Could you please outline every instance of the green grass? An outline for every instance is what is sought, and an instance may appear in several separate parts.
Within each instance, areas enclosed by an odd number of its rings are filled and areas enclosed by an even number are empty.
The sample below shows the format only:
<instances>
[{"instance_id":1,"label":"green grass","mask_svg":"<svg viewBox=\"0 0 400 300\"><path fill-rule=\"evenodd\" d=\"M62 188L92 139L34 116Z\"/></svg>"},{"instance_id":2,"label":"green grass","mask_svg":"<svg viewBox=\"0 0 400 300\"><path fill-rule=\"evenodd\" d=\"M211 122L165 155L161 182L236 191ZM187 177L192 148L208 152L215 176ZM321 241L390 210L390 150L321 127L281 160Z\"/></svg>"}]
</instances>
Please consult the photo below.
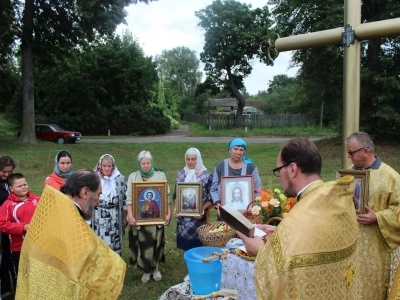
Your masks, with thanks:
<instances>
[{"instance_id":1,"label":"green grass","mask_svg":"<svg viewBox=\"0 0 400 300\"><path fill-rule=\"evenodd\" d=\"M201 143L190 144L186 143L146 143L140 144L134 143L130 144L106 143L83 143L60 145L47 142L40 142L34 145L18 143L13 135L0 136L1 155L10 155L16 162L16 172L22 172L26 177L33 193L41 194L45 178L53 171L53 162L56 152L62 149L67 149L72 153L74 170L84 168L93 169L101 155L107 153L112 154L121 173L128 177L131 172L137 171L136 157L139 152L145 149L151 151L155 160L155 165L164 169L172 190L176 173L184 166L184 152L193 145L201 151L204 163L209 170L213 170L218 161L228 157L227 144ZM159 266L163 277L159 282L151 281L145 284L140 281L142 273L134 267L128 267L123 290L120 299L151 299L156 299L169 287L183 281L183 279L187 273L182 251L176 248L176 222L174 218L171 225L166 228L166 263ZM263 186L281 187L278 181L271 171L276 165L276 156L279 150L279 144L249 144L247 153L255 162L259 169ZM332 138L316 142L323 156L323 166L322 179L327 180L334 179L336 170L341 167L341 142L339 138ZM386 145L382 146L378 145L376 151L381 159L397 170L400 170L400 150L394 146ZM127 236L125 236L123 246L123 258L128 263L129 250L127 244Z\"/></svg>"},{"instance_id":2,"label":"green grass","mask_svg":"<svg viewBox=\"0 0 400 300\"><path fill-rule=\"evenodd\" d=\"M191 132L189 136L219 137L240 137L263 136L290 136L308 136L306 137L315 136L321 136L332 137L337 135L337 131L332 128L321 128L316 126L294 127L286 127L264 128L259 128L247 127L247 132L245 128L233 129L209 130L204 126L200 124L196 123L186 122L181 122L184 124L188 124Z\"/></svg>"}]
</instances>

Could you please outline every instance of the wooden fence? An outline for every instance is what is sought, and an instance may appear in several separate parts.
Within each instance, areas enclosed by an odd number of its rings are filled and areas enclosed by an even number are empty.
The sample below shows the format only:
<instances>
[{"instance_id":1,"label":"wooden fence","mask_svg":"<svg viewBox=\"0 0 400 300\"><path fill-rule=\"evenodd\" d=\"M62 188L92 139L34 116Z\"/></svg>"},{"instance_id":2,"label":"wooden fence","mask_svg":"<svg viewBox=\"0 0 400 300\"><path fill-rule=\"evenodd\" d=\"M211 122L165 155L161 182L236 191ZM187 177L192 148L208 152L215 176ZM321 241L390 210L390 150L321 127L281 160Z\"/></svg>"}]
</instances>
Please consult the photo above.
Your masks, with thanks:
<instances>
[{"instance_id":1,"label":"wooden fence","mask_svg":"<svg viewBox=\"0 0 400 300\"><path fill-rule=\"evenodd\" d=\"M253 127L293 127L313 125L314 124L307 114L272 114L270 115L242 115L242 126ZM183 120L191 122L200 123L210 130L215 129L228 129L234 127L234 115L221 115L213 114L205 115L189 114L185 114Z\"/></svg>"}]
</instances>

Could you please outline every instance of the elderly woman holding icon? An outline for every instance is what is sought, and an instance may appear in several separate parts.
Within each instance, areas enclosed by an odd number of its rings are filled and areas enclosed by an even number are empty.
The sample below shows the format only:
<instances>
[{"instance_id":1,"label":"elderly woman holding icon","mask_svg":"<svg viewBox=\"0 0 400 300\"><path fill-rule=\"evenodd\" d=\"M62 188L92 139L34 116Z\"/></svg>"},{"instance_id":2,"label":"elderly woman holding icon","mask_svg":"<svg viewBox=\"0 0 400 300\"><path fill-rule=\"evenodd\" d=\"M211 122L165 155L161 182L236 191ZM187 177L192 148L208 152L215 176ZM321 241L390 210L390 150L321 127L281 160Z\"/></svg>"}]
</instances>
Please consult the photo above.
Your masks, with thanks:
<instances>
[{"instance_id":1,"label":"elderly woman holding icon","mask_svg":"<svg viewBox=\"0 0 400 300\"><path fill-rule=\"evenodd\" d=\"M219 205L221 201L220 196L220 182L222 176L238 176L253 175L253 183L254 197L258 196L257 190L261 188L261 182L258 170L257 168L251 159L245 156L247 145L243 139L235 138L228 143L228 148L230 157L219 162L216 167L214 171L213 179L211 189L211 195L214 205Z\"/></svg>"}]
</instances>

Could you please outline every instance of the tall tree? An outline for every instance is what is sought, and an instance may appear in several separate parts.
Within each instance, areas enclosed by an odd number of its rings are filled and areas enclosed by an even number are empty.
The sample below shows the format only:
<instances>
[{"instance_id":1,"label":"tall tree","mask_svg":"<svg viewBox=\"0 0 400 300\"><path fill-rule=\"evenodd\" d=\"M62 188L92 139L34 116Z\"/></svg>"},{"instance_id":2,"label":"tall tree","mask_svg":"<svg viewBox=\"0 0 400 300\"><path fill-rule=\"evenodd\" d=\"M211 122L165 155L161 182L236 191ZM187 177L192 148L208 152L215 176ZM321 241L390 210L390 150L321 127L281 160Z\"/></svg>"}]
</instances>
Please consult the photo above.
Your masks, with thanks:
<instances>
[{"instance_id":1,"label":"tall tree","mask_svg":"<svg viewBox=\"0 0 400 300\"><path fill-rule=\"evenodd\" d=\"M255 58L272 66L274 55L270 56L267 48L263 48L268 37L272 35L273 31L271 27L273 23L267 5L262 8L251 9L251 5L244 4L233 0L216 0L210 5L194 14L200 19L198 26L202 27L205 31L205 43L203 51L200 55L201 60L205 65L205 70L208 76L220 85L229 90L232 96L236 98L238 102L238 108L235 122L236 126L241 126L241 117L245 103L245 99L240 91L244 88L244 78L251 74L252 68L250 61Z\"/></svg>"},{"instance_id":2,"label":"tall tree","mask_svg":"<svg viewBox=\"0 0 400 300\"><path fill-rule=\"evenodd\" d=\"M24 142L32 143L36 142L34 129L35 119L34 96L34 70L35 58L51 61L56 56L65 55L67 50L72 46L85 42L90 42L98 38L112 34L118 24L124 21L125 14L124 7L129 4L140 1L147 3L153 0L99 0L85 1L65 0L61 1L39 0L25 0L22 19L16 19L13 25L20 25L21 34L19 38L21 42L22 72L23 123L20 140ZM16 7L20 2L12 0L12 4Z\"/></svg>"},{"instance_id":3,"label":"tall tree","mask_svg":"<svg viewBox=\"0 0 400 300\"><path fill-rule=\"evenodd\" d=\"M179 109L181 115L185 109L184 109L187 105L186 100L193 97L197 84L199 84L201 80L202 74L199 69L200 62L196 56L196 52L186 47L182 46L174 48L171 50L163 50L161 55L157 56L156 59L162 89L169 89L169 94L176 96L169 99L176 99L177 103L170 103L169 108L174 106Z\"/></svg>"}]
</instances>

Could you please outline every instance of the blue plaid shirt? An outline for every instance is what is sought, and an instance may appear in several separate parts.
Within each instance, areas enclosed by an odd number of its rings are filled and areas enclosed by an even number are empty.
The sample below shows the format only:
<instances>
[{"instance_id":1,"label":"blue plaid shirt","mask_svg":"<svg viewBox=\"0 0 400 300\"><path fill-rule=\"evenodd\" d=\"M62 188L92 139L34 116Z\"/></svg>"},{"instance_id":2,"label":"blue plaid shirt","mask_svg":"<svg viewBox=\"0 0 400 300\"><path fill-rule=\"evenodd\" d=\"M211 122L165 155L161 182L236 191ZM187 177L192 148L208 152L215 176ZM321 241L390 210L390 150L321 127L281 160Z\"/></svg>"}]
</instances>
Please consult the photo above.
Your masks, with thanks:
<instances>
[{"instance_id":1,"label":"blue plaid shirt","mask_svg":"<svg viewBox=\"0 0 400 300\"><path fill-rule=\"evenodd\" d=\"M210 200L209 194L212 181L212 176L210 172L206 171L205 171L196 177L196 182L202 182L203 184L203 203ZM184 182L186 177L184 168L177 173L176 179L176 183L179 182ZM173 196L174 201L176 198L176 189L177 185L175 183L175 188Z\"/></svg>"}]
</instances>

